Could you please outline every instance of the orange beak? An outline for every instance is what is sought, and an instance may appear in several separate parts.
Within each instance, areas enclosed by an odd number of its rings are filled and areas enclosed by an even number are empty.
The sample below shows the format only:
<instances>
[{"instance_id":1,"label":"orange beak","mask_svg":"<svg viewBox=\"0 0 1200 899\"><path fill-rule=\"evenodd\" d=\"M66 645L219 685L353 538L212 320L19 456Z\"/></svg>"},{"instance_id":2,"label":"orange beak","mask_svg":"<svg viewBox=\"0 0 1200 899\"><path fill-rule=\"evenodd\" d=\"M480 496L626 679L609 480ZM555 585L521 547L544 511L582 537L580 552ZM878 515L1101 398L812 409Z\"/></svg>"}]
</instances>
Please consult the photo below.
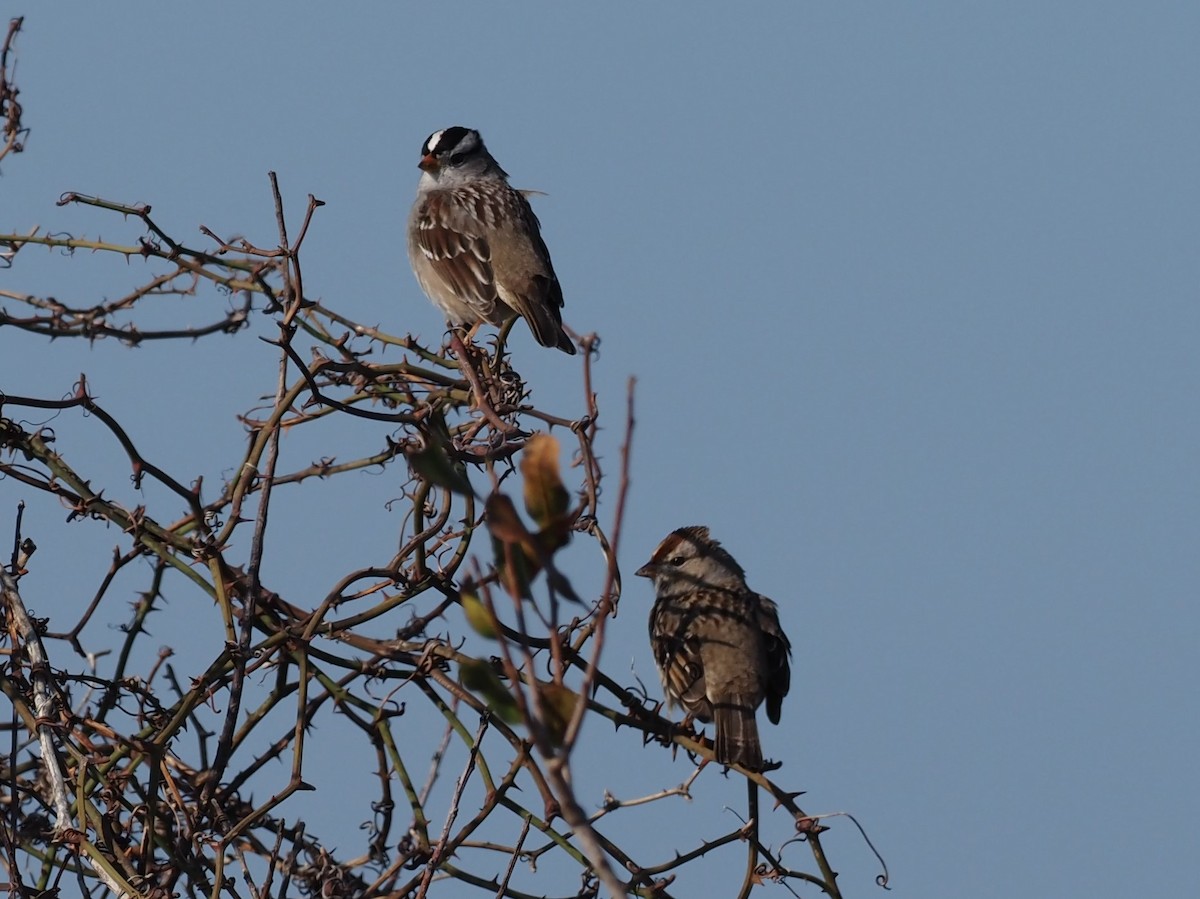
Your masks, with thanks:
<instances>
[{"instance_id":1,"label":"orange beak","mask_svg":"<svg viewBox=\"0 0 1200 899\"><path fill-rule=\"evenodd\" d=\"M440 167L440 163L432 154L424 155L418 165L419 168L424 171L433 171Z\"/></svg>"}]
</instances>

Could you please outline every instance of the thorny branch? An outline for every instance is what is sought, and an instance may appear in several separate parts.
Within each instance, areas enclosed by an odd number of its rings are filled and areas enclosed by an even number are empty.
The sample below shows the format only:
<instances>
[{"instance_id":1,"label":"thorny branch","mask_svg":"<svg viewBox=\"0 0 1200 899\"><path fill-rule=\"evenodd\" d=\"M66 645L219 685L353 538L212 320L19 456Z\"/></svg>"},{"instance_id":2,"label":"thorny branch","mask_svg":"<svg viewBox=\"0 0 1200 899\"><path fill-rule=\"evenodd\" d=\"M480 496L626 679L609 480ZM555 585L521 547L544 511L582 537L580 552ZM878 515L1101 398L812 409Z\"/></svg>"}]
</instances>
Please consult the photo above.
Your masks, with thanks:
<instances>
[{"instance_id":1,"label":"thorny branch","mask_svg":"<svg viewBox=\"0 0 1200 899\"><path fill-rule=\"evenodd\" d=\"M22 107L17 98L20 92L15 82L16 56L14 49L14 41L23 24L23 16L10 20L7 32L0 50L0 118L3 122L3 143L0 147L0 160L11 153L21 153L24 149L23 142L29 131L22 123Z\"/></svg>"},{"instance_id":2,"label":"thorny branch","mask_svg":"<svg viewBox=\"0 0 1200 899\"><path fill-rule=\"evenodd\" d=\"M6 664L0 671L0 688L13 705L12 750L0 769L7 790L5 862L10 882L42 890L68 874L128 896L248 897L277 883L324 896L416 896L449 878L498 896L611 894L666 897L692 861L741 843L768 860L745 889L766 878L808 882L840 897L836 876L820 845L821 823L801 811L793 794L761 773L736 772L768 793L812 853L813 871L802 871L758 840L758 820L664 860L649 861L607 824L625 808L651 806L670 819L669 797L691 797L703 765L679 787L630 801L575 795L583 721L608 719L621 730L589 729L588 739L615 741L611 752L627 758L638 740L709 761L712 747L664 719L647 697L604 672L605 628L621 596L617 551L628 488L634 384L627 397L614 506L602 525L601 407L590 384L595 338L583 338L584 414L572 419L538 409L501 345L456 353L360 324L304 294L300 253L321 202L311 196L296 241L290 243L282 193L271 177L279 233L275 247L222 240L205 227L208 250L190 247L159 229L149 209L69 193L63 200L128 217L146 232L135 243L111 244L62 235L0 234L13 257L33 246L92 249L146 260L146 284L118 300L68 306L51 298L6 292L27 314L0 313L0 322L39 338L196 339L251 330L256 312L271 317L274 385L264 406L241 414L247 437L240 457L212 467L229 475L220 485L139 449L139 422L121 422L94 398L83 374L65 397L0 395L0 478L66 510L68 520L121 534L76 620L21 618L17 582L36 568L28 550L4 573ZM272 540L280 502L311 484L367 470L384 473L395 487L396 551L298 596L271 582L273 553L308 551ZM294 804L324 773L312 743L332 732L347 758L369 759L376 786L360 849ZM203 328L138 329L137 314L149 297L200 295L214 287L229 297L225 313ZM354 416L387 431L355 457L292 463L281 437L302 430L320 440ZM35 411L88 429L120 450L146 503L131 507L119 501L120 478L46 425L29 423ZM183 602L190 620L212 622L224 642L151 651L150 618ZM572 445L571 487L558 471L559 439ZM603 565L580 566L578 548L593 540ZM321 346L306 362L296 343L301 337ZM95 625L124 618L117 638ZM280 759L291 763L282 783L270 773ZM442 782L454 765L462 772L452 789ZM251 358L245 377L265 377ZM312 522L315 547L325 524Z\"/></svg>"}]
</instances>

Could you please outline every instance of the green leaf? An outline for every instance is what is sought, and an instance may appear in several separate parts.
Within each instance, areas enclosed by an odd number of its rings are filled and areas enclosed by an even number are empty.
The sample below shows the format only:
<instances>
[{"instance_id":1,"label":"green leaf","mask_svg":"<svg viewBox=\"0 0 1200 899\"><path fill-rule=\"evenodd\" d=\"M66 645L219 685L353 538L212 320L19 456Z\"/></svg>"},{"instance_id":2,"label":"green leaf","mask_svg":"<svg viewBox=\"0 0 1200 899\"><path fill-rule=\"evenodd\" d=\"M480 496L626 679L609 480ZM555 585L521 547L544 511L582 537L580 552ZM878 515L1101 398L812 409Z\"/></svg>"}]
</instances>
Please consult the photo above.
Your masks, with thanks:
<instances>
[{"instance_id":1,"label":"green leaf","mask_svg":"<svg viewBox=\"0 0 1200 899\"><path fill-rule=\"evenodd\" d=\"M478 634L489 639L496 639L498 635L495 619L487 607L475 593L465 591L460 594L461 605L468 623Z\"/></svg>"},{"instance_id":2,"label":"green leaf","mask_svg":"<svg viewBox=\"0 0 1200 899\"><path fill-rule=\"evenodd\" d=\"M468 659L460 663L460 681L464 687L484 699L490 711L509 724L519 724L522 719L518 704L491 664L481 659Z\"/></svg>"},{"instance_id":3,"label":"green leaf","mask_svg":"<svg viewBox=\"0 0 1200 899\"><path fill-rule=\"evenodd\" d=\"M452 440L443 416L439 414L431 414L420 430L423 444L420 449L406 450L406 458L413 473L433 485L465 495L474 495L464 464L451 458L450 451Z\"/></svg>"},{"instance_id":4,"label":"green leaf","mask_svg":"<svg viewBox=\"0 0 1200 899\"><path fill-rule=\"evenodd\" d=\"M409 465L414 474L433 485L465 495L474 495L464 465L452 461L444 449L438 446L427 445L423 448L406 454Z\"/></svg>"}]
</instances>

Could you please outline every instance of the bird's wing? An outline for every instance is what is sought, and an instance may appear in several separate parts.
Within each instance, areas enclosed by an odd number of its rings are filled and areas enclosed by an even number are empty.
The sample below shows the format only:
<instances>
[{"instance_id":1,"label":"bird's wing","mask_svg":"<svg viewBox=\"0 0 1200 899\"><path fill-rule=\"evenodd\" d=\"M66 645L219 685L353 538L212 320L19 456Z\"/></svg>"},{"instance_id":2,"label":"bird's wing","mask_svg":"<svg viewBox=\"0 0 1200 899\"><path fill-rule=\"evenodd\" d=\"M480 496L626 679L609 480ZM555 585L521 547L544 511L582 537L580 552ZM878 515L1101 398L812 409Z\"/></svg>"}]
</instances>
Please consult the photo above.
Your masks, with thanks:
<instances>
[{"instance_id":1,"label":"bird's wing","mask_svg":"<svg viewBox=\"0 0 1200 899\"><path fill-rule=\"evenodd\" d=\"M493 248L498 292L504 302L525 318L539 343L545 346L558 347L569 353L575 353L573 344L563 331L561 310L564 304L561 286L555 273L548 249L540 233L540 223L523 193L512 189L503 199L507 212L506 224L497 226Z\"/></svg>"},{"instance_id":2,"label":"bird's wing","mask_svg":"<svg viewBox=\"0 0 1200 899\"><path fill-rule=\"evenodd\" d=\"M791 674L790 667L791 644L780 625L777 605L770 598L759 595L759 623L763 634L767 662L766 697L768 716L773 723L779 724L782 701L789 691Z\"/></svg>"},{"instance_id":3,"label":"bird's wing","mask_svg":"<svg viewBox=\"0 0 1200 899\"><path fill-rule=\"evenodd\" d=\"M706 693L700 641L692 629L691 617L682 604L668 600L657 600L651 611L651 630L652 646L660 676L669 699L679 703L690 713L705 721L711 720L711 710Z\"/></svg>"},{"instance_id":4,"label":"bird's wing","mask_svg":"<svg viewBox=\"0 0 1200 899\"><path fill-rule=\"evenodd\" d=\"M417 246L427 259L433 271L456 297L476 311L481 319L498 324L505 318L496 314L497 295L490 247L483 218L472 214L475 207L482 205L482 199L477 192L467 187L453 190L435 190L427 193L417 211L414 238Z\"/></svg>"}]
</instances>

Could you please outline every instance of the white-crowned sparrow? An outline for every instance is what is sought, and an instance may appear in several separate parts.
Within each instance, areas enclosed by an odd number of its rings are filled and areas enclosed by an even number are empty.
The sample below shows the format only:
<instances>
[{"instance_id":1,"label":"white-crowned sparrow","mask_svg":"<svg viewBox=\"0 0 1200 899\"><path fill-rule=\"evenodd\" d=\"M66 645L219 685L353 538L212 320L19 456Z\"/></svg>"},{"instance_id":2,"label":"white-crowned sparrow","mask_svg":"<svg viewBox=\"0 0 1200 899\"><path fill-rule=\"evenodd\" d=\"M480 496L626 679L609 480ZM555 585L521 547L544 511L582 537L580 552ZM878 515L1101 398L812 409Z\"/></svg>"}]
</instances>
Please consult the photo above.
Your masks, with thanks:
<instances>
[{"instance_id":1,"label":"white-crowned sparrow","mask_svg":"<svg viewBox=\"0 0 1200 899\"><path fill-rule=\"evenodd\" d=\"M517 314L525 319L538 343L573 354L577 351L561 324L562 292L540 231L540 224L524 194L509 185L507 175L486 148L477 130L456 126L434 132L424 143L419 166L423 172L408 222L409 261L422 288L453 326L472 326L482 322L500 325Z\"/></svg>"},{"instance_id":2,"label":"white-crowned sparrow","mask_svg":"<svg viewBox=\"0 0 1200 899\"><path fill-rule=\"evenodd\" d=\"M779 723L782 702L790 687L790 643L779 624L777 604L747 587L744 570L718 542L710 537L708 527L693 526L677 529L667 536L636 574L652 579L657 595L650 614L650 638L655 659L668 699L682 705L690 715L704 722L716 721L715 758L724 765L737 764L749 770L762 770L763 760L755 709L765 700L770 721Z\"/></svg>"}]
</instances>

